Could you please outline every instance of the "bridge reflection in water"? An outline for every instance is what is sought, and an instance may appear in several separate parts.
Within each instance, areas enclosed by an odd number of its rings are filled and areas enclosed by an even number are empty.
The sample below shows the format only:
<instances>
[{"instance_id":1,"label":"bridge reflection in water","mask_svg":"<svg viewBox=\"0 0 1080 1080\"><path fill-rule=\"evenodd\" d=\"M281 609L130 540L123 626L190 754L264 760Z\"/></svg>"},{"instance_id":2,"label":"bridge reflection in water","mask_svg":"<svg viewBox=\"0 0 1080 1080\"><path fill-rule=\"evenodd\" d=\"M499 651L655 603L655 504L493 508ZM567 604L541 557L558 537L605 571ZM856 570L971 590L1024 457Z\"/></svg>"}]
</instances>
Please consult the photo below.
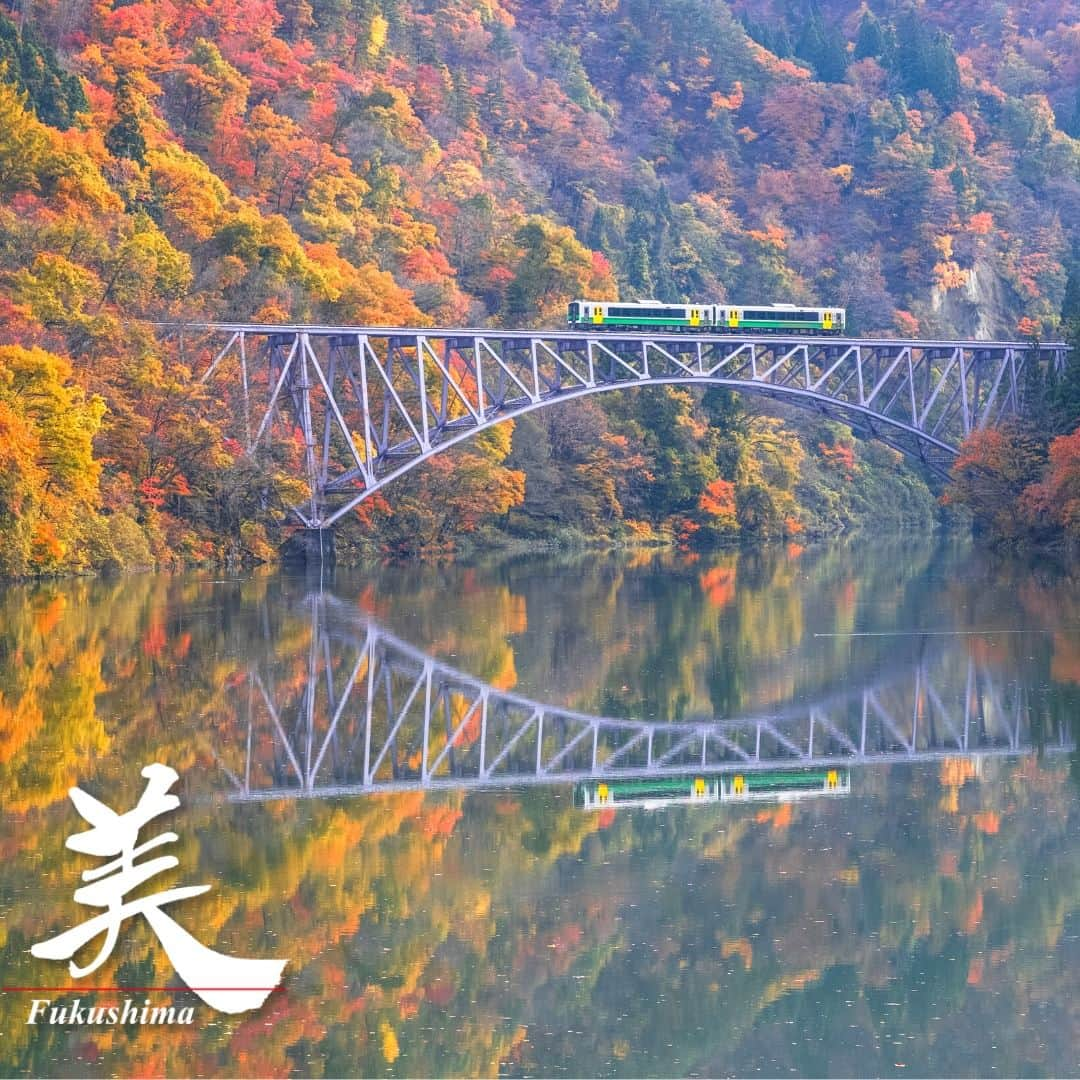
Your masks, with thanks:
<instances>
[{"instance_id":1,"label":"bridge reflection in water","mask_svg":"<svg viewBox=\"0 0 1080 1080\"><path fill-rule=\"evenodd\" d=\"M656 722L592 715L542 703L490 685L422 652L343 601L319 592L308 597L312 630L306 661L282 676L282 662L270 659L253 665L238 692L242 729L246 720L245 745L221 749L218 758L230 781L230 800L345 796L411 790L492 788L598 779L749 773L756 770L844 768L873 764L1069 752L1074 748L1062 732L1048 745L1035 745L1025 685L995 674L966 655L944 650L813 703L747 716Z\"/></svg>"}]
</instances>

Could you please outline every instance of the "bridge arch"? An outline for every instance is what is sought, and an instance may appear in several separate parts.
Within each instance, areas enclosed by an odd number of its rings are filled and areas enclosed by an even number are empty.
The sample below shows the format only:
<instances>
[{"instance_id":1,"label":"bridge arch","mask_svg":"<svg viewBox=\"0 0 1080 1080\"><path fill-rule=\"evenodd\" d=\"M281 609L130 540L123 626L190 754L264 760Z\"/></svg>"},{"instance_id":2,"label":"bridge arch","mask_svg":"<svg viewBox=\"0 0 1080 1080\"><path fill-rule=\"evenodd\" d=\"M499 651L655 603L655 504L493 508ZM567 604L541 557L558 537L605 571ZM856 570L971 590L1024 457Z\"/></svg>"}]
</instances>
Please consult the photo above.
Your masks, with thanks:
<instances>
[{"instance_id":1,"label":"bridge arch","mask_svg":"<svg viewBox=\"0 0 1080 1080\"><path fill-rule=\"evenodd\" d=\"M326 530L368 498L420 464L496 424L557 403L630 386L714 385L786 401L837 418L944 474L966 434L1023 412L1024 369L1032 363L1064 368L1065 344L805 337L474 330L205 324L184 329L225 339L200 379L228 379L237 399L233 414L243 422L243 446L252 454L280 428L301 433L310 498L293 510L308 528Z\"/></svg>"},{"instance_id":2,"label":"bridge arch","mask_svg":"<svg viewBox=\"0 0 1080 1080\"><path fill-rule=\"evenodd\" d=\"M348 796L400 790L465 789L564 783L577 780L719 774L781 768L832 768L965 757L1012 756L1033 752L1036 740L1021 681L935 649L825 696L772 710L725 717L705 716L669 722L594 715L542 702L492 685L408 643L351 604L322 591L306 598L313 631L289 665L290 672L305 671L301 679L275 680L272 673L283 659L273 647L249 669L251 680L233 691L247 701L242 745L219 748L234 800ZM1073 748L1063 729L1040 749L1046 753L1069 753Z\"/></svg>"}]
</instances>

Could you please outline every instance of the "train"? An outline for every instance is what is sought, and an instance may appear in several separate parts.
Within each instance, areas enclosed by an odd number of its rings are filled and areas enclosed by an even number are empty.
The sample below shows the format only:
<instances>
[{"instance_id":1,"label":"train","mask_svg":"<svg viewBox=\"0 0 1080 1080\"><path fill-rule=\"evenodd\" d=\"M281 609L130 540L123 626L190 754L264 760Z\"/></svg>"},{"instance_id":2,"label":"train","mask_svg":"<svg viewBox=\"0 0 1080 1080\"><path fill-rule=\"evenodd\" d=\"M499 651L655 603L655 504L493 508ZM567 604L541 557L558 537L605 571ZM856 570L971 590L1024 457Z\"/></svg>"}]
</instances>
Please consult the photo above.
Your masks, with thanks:
<instances>
[{"instance_id":1,"label":"train","mask_svg":"<svg viewBox=\"0 0 1080 1080\"><path fill-rule=\"evenodd\" d=\"M698 775L622 778L586 781L577 785L574 794L575 806L588 810L600 810L619 807L637 807L654 809L669 805L727 802L787 802L820 796L848 795L851 790L850 771L844 767L750 771L709 777Z\"/></svg>"},{"instance_id":2,"label":"train","mask_svg":"<svg viewBox=\"0 0 1080 1080\"><path fill-rule=\"evenodd\" d=\"M846 324L846 309L838 306L819 307L784 304L739 305L724 303L715 304L692 302L685 304L662 304L653 300L640 303L580 299L569 302L567 320L570 328L609 330L650 330L658 328L701 333L725 333L748 332L758 333L843 335Z\"/></svg>"}]
</instances>

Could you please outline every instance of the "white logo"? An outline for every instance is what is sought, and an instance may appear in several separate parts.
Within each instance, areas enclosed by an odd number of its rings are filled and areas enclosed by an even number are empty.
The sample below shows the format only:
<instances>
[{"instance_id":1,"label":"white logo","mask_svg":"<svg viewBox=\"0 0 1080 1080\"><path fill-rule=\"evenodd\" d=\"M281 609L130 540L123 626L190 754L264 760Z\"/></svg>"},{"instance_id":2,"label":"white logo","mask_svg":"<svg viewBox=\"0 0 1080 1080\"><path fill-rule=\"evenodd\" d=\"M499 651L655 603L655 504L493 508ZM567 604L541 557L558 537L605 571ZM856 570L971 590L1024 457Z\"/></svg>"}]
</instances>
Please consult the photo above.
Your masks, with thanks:
<instances>
[{"instance_id":1,"label":"white logo","mask_svg":"<svg viewBox=\"0 0 1080 1080\"><path fill-rule=\"evenodd\" d=\"M148 783L135 808L121 815L76 786L68 792L78 812L93 828L67 837L67 848L96 857L114 857L110 861L81 875L88 884L75 891L74 901L106 911L30 949L35 958L70 961L68 970L75 979L90 974L109 958L117 942L121 925L134 916L144 914L181 979L207 1004L222 1012L239 1013L258 1008L278 984L286 961L234 958L205 947L162 910L162 906L209 892L209 885L174 888L125 902L126 895L158 874L178 866L176 856L162 856L136 864L145 853L178 839L177 833L165 832L139 845L139 832L148 822L179 807L180 799L168 791L180 779L173 768L155 762L141 771ZM82 968L71 959L78 950L103 933L105 938L95 959Z\"/></svg>"}]
</instances>

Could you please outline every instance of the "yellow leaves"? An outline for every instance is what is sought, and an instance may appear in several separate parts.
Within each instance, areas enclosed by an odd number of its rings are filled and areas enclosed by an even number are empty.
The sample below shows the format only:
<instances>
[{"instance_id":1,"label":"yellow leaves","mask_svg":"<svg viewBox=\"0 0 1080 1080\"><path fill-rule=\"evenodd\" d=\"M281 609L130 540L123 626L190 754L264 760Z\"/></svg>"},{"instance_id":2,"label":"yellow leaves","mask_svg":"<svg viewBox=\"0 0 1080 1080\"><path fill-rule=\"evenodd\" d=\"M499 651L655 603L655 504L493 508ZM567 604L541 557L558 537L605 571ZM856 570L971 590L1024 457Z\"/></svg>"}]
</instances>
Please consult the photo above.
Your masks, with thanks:
<instances>
[{"instance_id":1,"label":"yellow leaves","mask_svg":"<svg viewBox=\"0 0 1080 1080\"><path fill-rule=\"evenodd\" d=\"M117 214L123 211L123 204L119 196L110 187L97 163L91 155L91 148L99 149L101 140L95 135L85 135L74 128L63 132L45 128L49 141L49 151L40 164L42 185L49 193L52 203L71 213L84 214L91 212Z\"/></svg>"},{"instance_id":2,"label":"yellow leaves","mask_svg":"<svg viewBox=\"0 0 1080 1080\"><path fill-rule=\"evenodd\" d=\"M394 1030L389 1023L384 1021L380 1025L380 1039L381 1051L384 1059L389 1063L393 1063L399 1055L400 1051L398 1041Z\"/></svg>"},{"instance_id":3,"label":"yellow leaves","mask_svg":"<svg viewBox=\"0 0 1080 1080\"><path fill-rule=\"evenodd\" d=\"M134 231L118 245L107 271L110 276L104 297L127 306L142 308L154 300L177 298L186 292L192 281L191 259L187 254L176 249L159 229L145 216L135 220Z\"/></svg>"},{"instance_id":4,"label":"yellow leaves","mask_svg":"<svg viewBox=\"0 0 1080 1080\"><path fill-rule=\"evenodd\" d=\"M483 175L478 167L471 162L463 160L450 161L440 172L439 183L440 190L449 198L456 201L464 201L484 191L486 186Z\"/></svg>"},{"instance_id":5,"label":"yellow leaves","mask_svg":"<svg viewBox=\"0 0 1080 1080\"><path fill-rule=\"evenodd\" d=\"M944 235L935 237L933 243L934 248L939 252L943 259L948 260L952 259L953 255L953 237L950 233Z\"/></svg>"},{"instance_id":6,"label":"yellow leaves","mask_svg":"<svg viewBox=\"0 0 1080 1080\"><path fill-rule=\"evenodd\" d=\"M386 44L388 27L388 21L381 13L377 12L372 16L369 32L367 46L367 53L370 58L374 59L381 53Z\"/></svg>"},{"instance_id":7,"label":"yellow leaves","mask_svg":"<svg viewBox=\"0 0 1080 1080\"><path fill-rule=\"evenodd\" d=\"M947 291L963 287L967 284L969 277L969 272L961 267L953 260L945 260L937 263L933 269L934 278L937 286Z\"/></svg>"},{"instance_id":8,"label":"yellow leaves","mask_svg":"<svg viewBox=\"0 0 1080 1080\"><path fill-rule=\"evenodd\" d=\"M367 184L349 172L334 171L321 173L310 180L307 187L304 207L301 212L301 217L317 238L334 242L356 235L356 219L363 214L363 200L369 189Z\"/></svg>"},{"instance_id":9,"label":"yellow leaves","mask_svg":"<svg viewBox=\"0 0 1080 1080\"><path fill-rule=\"evenodd\" d=\"M36 190L38 186L38 171L49 146L44 127L26 108L27 94L18 92L9 82L0 80L0 193L9 194L21 190Z\"/></svg>"},{"instance_id":10,"label":"yellow leaves","mask_svg":"<svg viewBox=\"0 0 1080 1080\"><path fill-rule=\"evenodd\" d=\"M5 346L0 347L0 524L8 541L0 551L0 574L24 574L33 568L51 570L63 568L73 542L96 515L100 466L92 457L92 440L99 429L105 405L99 398L87 399L80 389L70 384L71 369L66 360L40 349Z\"/></svg>"},{"instance_id":11,"label":"yellow leaves","mask_svg":"<svg viewBox=\"0 0 1080 1080\"><path fill-rule=\"evenodd\" d=\"M194 242L206 242L213 234L223 209L230 196L227 188L198 157L170 142L147 152L147 159L151 186L174 235L177 228Z\"/></svg>"},{"instance_id":12,"label":"yellow leaves","mask_svg":"<svg viewBox=\"0 0 1080 1080\"><path fill-rule=\"evenodd\" d=\"M753 961L753 947L749 939L745 938L730 940L724 940L721 944L721 958L726 959L737 956L742 962L743 969L747 971L751 970Z\"/></svg>"},{"instance_id":13,"label":"yellow leaves","mask_svg":"<svg viewBox=\"0 0 1080 1080\"><path fill-rule=\"evenodd\" d=\"M827 170L829 174L837 178L845 186L850 184L853 178L854 170L853 165L845 163L834 167Z\"/></svg>"},{"instance_id":14,"label":"yellow leaves","mask_svg":"<svg viewBox=\"0 0 1080 1080\"><path fill-rule=\"evenodd\" d=\"M17 303L25 303L36 319L46 325L77 323L85 316L84 309L88 302L101 296L102 284L93 272L71 261L62 254L50 252L39 252L35 257L31 267L18 270L10 277L12 294Z\"/></svg>"}]
</instances>

